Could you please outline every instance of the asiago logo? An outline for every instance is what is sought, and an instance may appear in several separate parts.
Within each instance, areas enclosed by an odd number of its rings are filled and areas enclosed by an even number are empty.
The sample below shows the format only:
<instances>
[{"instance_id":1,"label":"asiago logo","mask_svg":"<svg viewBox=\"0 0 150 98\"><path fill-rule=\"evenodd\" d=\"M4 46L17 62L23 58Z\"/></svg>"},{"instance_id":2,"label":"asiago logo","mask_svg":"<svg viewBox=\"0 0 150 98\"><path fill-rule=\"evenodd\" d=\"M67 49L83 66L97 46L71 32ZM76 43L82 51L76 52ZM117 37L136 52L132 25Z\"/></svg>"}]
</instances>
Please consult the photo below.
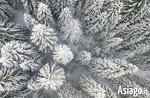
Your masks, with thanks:
<instances>
[{"instance_id":1,"label":"asiago logo","mask_svg":"<svg viewBox=\"0 0 150 98\"><path fill-rule=\"evenodd\" d=\"M118 94L125 95L134 95L132 96L137 97L139 95L143 95L141 94L145 95L144 94L148 95L148 93L149 93L147 88L140 88L136 87L138 88L135 87L135 88L127 86L128 87L123 87L119 86L118 90Z\"/></svg>"}]
</instances>

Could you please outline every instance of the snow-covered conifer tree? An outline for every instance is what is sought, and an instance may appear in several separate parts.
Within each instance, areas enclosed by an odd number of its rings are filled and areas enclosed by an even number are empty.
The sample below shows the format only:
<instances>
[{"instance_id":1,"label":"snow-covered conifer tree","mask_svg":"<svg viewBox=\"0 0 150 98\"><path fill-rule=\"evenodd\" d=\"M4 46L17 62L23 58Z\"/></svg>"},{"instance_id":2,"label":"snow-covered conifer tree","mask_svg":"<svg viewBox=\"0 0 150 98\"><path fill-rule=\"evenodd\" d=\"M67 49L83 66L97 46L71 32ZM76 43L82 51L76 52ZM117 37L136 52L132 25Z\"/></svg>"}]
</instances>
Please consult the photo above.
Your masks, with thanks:
<instances>
[{"instance_id":1,"label":"snow-covered conifer tree","mask_svg":"<svg viewBox=\"0 0 150 98\"><path fill-rule=\"evenodd\" d=\"M73 16L71 11L70 8L66 7L67 8L64 8L61 12L59 16L59 22L60 24L58 25L63 26L67 24L67 23L73 19Z\"/></svg>"},{"instance_id":2,"label":"snow-covered conifer tree","mask_svg":"<svg viewBox=\"0 0 150 98\"><path fill-rule=\"evenodd\" d=\"M62 12L61 12L59 17L60 21L59 20L60 26L60 30L63 32L62 37L63 40L68 42L71 43L79 43L83 37L82 30L81 31L81 26L80 22L76 19L74 19L70 9L67 7L68 8L64 8Z\"/></svg>"},{"instance_id":3,"label":"snow-covered conifer tree","mask_svg":"<svg viewBox=\"0 0 150 98\"><path fill-rule=\"evenodd\" d=\"M91 71L97 75L97 76L101 76L107 78L115 78L120 76L123 75L130 73L136 72L138 69L139 68L134 65L130 63L128 64L125 60L115 59L105 59L97 58L93 58L89 65L90 71Z\"/></svg>"},{"instance_id":4,"label":"snow-covered conifer tree","mask_svg":"<svg viewBox=\"0 0 150 98\"><path fill-rule=\"evenodd\" d=\"M87 0L86 3L83 8L83 16L82 14L83 19L82 19L84 26L85 31L88 33L97 33L101 28L102 30L103 23L107 15L107 13L105 12L101 12L101 9L103 5L104 0ZM100 18L97 18L98 17Z\"/></svg>"},{"instance_id":5,"label":"snow-covered conifer tree","mask_svg":"<svg viewBox=\"0 0 150 98\"><path fill-rule=\"evenodd\" d=\"M83 76L80 78L80 83L83 90L92 97L97 98L101 97L102 98L116 98L116 96L114 92L106 86L102 84L98 83L93 79L89 77Z\"/></svg>"},{"instance_id":6,"label":"snow-covered conifer tree","mask_svg":"<svg viewBox=\"0 0 150 98\"><path fill-rule=\"evenodd\" d=\"M19 67L21 63L22 63L26 60L35 60L37 58L38 54L35 50L35 49L31 44L24 42L16 41L12 41L8 43L7 43L4 45L3 46L1 49L1 56L0 61L4 66L9 67Z\"/></svg>"},{"instance_id":7,"label":"snow-covered conifer tree","mask_svg":"<svg viewBox=\"0 0 150 98\"><path fill-rule=\"evenodd\" d=\"M73 87L70 83L65 83L61 88L60 90L59 88L59 92L58 90L57 94L59 97L60 98L91 98L87 95L86 95L80 91L79 91Z\"/></svg>"},{"instance_id":8,"label":"snow-covered conifer tree","mask_svg":"<svg viewBox=\"0 0 150 98\"><path fill-rule=\"evenodd\" d=\"M134 96L130 94L118 94L118 86L134 88L147 88L150 92L150 78L149 74L150 66L150 24L150 0L0 0L0 98L133 98ZM137 98L150 98L150 93L146 94L138 94Z\"/></svg>"},{"instance_id":9,"label":"snow-covered conifer tree","mask_svg":"<svg viewBox=\"0 0 150 98\"><path fill-rule=\"evenodd\" d=\"M49 27L53 27L54 23L53 17L50 9L47 8L49 7L45 4L40 2L38 8L37 13L37 17L38 21L42 24L44 24Z\"/></svg>"},{"instance_id":10,"label":"snow-covered conifer tree","mask_svg":"<svg viewBox=\"0 0 150 98\"><path fill-rule=\"evenodd\" d=\"M71 50L68 46L64 45L58 45L54 47L53 54L53 60L58 63L65 65L72 61L72 60L74 57L74 56Z\"/></svg>"},{"instance_id":11,"label":"snow-covered conifer tree","mask_svg":"<svg viewBox=\"0 0 150 98\"><path fill-rule=\"evenodd\" d=\"M32 30L33 26L34 25L39 23L33 18L32 17L30 14L24 13L24 21L28 29Z\"/></svg>"},{"instance_id":12,"label":"snow-covered conifer tree","mask_svg":"<svg viewBox=\"0 0 150 98\"><path fill-rule=\"evenodd\" d=\"M115 38L105 40L101 43L100 48L101 46L102 51L106 52L110 50L112 50L110 49L121 43L123 40L122 38L117 38L113 37Z\"/></svg>"},{"instance_id":13,"label":"snow-covered conifer tree","mask_svg":"<svg viewBox=\"0 0 150 98\"><path fill-rule=\"evenodd\" d=\"M65 80L65 73L63 69L63 68L58 67L55 63L53 64L51 64L51 66L48 64L47 64L41 69L38 78L37 76L37 80L45 89L49 89L49 88L53 90L55 90L59 88L60 88L61 85L63 85L63 83Z\"/></svg>"},{"instance_id":14,"label":"snow-covered conifer tree","mask_svg":"<svg viewBox=\"0 0 150 98\"><path fill-rule=\"evenodd\" d=\"M56 90L62 86L65 81L65 74L64 69L59 67L56 63L50 63L52 64L47 64L45 65L41 68L39 73L35 81L32 82L34 83L27 86L31 89L35 88L36 89L43 88L47 90L49 89L54 90Z\"/></svg>"},{"instance_id":15,"label":"snow-covered conifer tree","mask_svg":"<svg viewBox=\"0 0 150 98\"><path fill-rule=\"evenodd\" d=\"M21 72L21 70L14 69L3 67L1 67L0 72L0 78L1 76L0 83L0 92L7 91L11 91L19 89L25 85L26 85L26 81L27 81L29 76L28 75L28 74Z\"/></svg>"},{"instance_id":16,"label":"snow-covered conifer tree","mask_svg":"<svg viewBox=\"0 0 150 98\"><path fill-rule=\"evenodd\" d=\"M24 10L24 11L34 17L36 17L37 8L37 4L38 4L37 0L21 0Z\"/></svg>"},{"instance_id":17,"label":"snow-covered conifer tree","mask_svg":"<svg viewBox=\"0 0 150 98\"><path fill-rule=\"evenodd\" d=\"M20 24L17 24L10 22L5 21L4 24L0 25L0 29L1 27L0 32L1 32L0 35L0 42L5 43L6 41L17 40L27 40L30 38L27 37L28 33L28 29L26 28L24 28L26 27Z\"/></svg>"},{"instance_id":18,"label":"snow-covered conifer tree","mask_svg":"<svg viewBox=\"0 0 150 98\"><path fill-rule=\"evenodd\" d=\"M31 39L32 41L31 42L40 48L38 49L42 51L43 51L47 52L46 53L51 51L53 47L54 46L55 46L57 42L57 38L56 33L55 33L53 28L46 27L45 25L41 24L36 24L38 25L34 25L32 31Z\"/></svg>"},{"instance_id":19,"label":"snow-covered conifer tree","mask_svg":"<svg viewBox=\"0 0 150 98\"><path fill-rule=\"evenodd\" d=\"M76 2L78 0L50 0L51 5L50 3L50 5L54 14L58 16L59 16L62 10L67 7L71 8L71 10L73 10Z\"/></svg>"},{"instance_id":20,"label":"snow-covered conifer tree","mask_svg":"<svg viewBox=\"0 0 150 98\"><path fill-rule=\"evenodd\" d=\"M83 38L82 31L80 27L80 24L78 20L74 19L70 20L67 24L67 22L65 22L66 24L65 25L61 27L61 29L63 32L62 39L70 43L78 43L82 40L80 39Z\"/></svg>"},{"instance_id":21,"label":"snow-covered conifer tree","mask_svg":"<svg viewBox=\"0 0 150 98\"><path fill-rule=\"evenodd\" d=\"M76 60L80 62L78 63L81 63L83 65L88 65L92 58L91 55L91 53L86 51L82 51L78 53L76 57Z\"/></svg>"}]
</instances>

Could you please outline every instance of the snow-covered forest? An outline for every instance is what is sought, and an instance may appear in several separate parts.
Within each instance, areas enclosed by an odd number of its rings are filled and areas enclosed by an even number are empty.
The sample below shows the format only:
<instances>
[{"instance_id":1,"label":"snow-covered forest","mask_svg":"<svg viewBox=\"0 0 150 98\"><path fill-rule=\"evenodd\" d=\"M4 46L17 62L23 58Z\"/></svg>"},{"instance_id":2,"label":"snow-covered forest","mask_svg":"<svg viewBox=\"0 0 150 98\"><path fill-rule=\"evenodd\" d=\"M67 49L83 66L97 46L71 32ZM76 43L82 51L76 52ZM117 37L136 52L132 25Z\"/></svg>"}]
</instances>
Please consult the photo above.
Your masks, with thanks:
<instances>
[{"instance_id":1,"label":"snow-covered forest","mask_svg":"<svg viewBox=\"0 0 150 98\"><path fill-rule=\"evenodd\" d=\"M150 94L141 94L135 97L131 94L118 94L118 86L134 88L147 88L150 93L150 18L150 0L0 0L0 98L150 98Z\"/></svg>"}]
</instances>

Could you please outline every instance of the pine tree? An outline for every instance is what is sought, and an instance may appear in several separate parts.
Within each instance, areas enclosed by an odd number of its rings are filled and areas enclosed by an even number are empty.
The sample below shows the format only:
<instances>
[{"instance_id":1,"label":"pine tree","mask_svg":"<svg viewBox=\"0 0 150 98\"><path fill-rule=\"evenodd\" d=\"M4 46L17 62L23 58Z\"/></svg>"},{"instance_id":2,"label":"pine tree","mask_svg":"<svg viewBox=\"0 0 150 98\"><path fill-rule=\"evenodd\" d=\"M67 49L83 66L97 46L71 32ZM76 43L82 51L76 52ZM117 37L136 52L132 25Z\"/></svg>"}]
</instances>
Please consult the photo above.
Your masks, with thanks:
<instances>
[{"instance_id":1,"label":"pine tree","mask_svg":"<svg viewBox=\"0 0 150 98\"><path fill-rule=\"evenodd\" d=\"M64 45L58 45L54 47L53 54L53 60L58 63L65 65L72 61L72 60L74 57L74 56L71 50L68 46Z\"/></svg>"},{"instance_id":2,"label":"pine tree","mask_svg":"<svg viewBox=\"0 0 150 98\"><path fill-rule=\"evenodd\" d=\"M26 81L27 81L29 76L25 73L21 72L21 70L14 69L3 67L1 67L0 72L0 78L1 76L0 83L0 91L2 92L7 91L11 91L19 89L25 85L26 85Z\"/></svg>"},{"instance_id":3,"label":"pine tree","mask_svg":"<svg viewBox=\"0 0 150 98\"><path fill-rule=\"evenodd\" d=\"M0 98L132 98L135 96L128 94L126 95L118 94L118 87L144 88L148 88L148 94L139 94L136 98L149 98L150 82L149 75L150 55L149 57L150 49L149 33L150 13L150 0L0 0L0 74Z\"/></svg>"},{"instance_id":4,"label":"pine tree","mask_svg":"<svg viewBox=\"0 0 150 98\"><path fill-rule=\"evenodd\" d=\"M80 91L79 91L73 87L70 83L66 83L62 86L64 87L61 87L57 93L57 94L59 97L60 98L91 98L89 96L84 94Z\"/></svg>"},{"instance_id":5,"label":"pine tree","mask_svg":"<svg viewBox=\"0 0 150 98\"><path fill-rule=\"evenodd\" d=\"M32 30L33 26L34 25L39 23L33 18L32 17L30 14L24 13L24 20L27 27L30 31Z\"/></svg>"},{"instance_id":6,"label":"pine tree","mask_svg":"<svg viewBox=\"0 0 150 98\"><path fill-rule=\"evenodd\" d=\"M105 6L104 1L105 0L91 0L93 1L88 0L87 1L83 8L83 13L82 18L83 26L85 27L83 27L86 34L90 34L102 32L106 27L111 29L115 27L118 22L121 18L120 14L119 16L121 6L121 3L117 3L115 2L117 1L113 0L109 2L108 2L107 6ZM104 5L104 12L102 9ZM120 7L118 7L119 5Z\"/></svg>"},{"instance_id":7,"label":"pine tree","mask_svg":"<svg viewBox=\"0 0 150 98\"><path fill-rule=\"evenodd\" d=\"M8 41L15 40L25 40L30 39L26 36L28 35L28 29L27 29L22 25L21 24L17 24L10 22L5 21L4 24L0 25L0 29L1 27L0 32L0 42L4 43Z\"/></svg>"},{"instance_id":8,"label":"pine tree","mask_svg":"<svg viewBox=\"0 0 150 98\"><path fill-rule=\"evenodd\" d=\"M71 8L73 11L74 8L72 7L74 7L77 0L50 0L51 5L50 3L50 5L54 14L57 16L59 16L62 10L67 7Z\"/></svg>"},{"instance_id":9,"label":"pine tree","mask_svg":"<svg viewBox=\"0 0 150 98\"><path fill-rule=\"evenodd\" d=\"M104 0L100 1L102 0L91 0L93 1L87 0L85 6L83 7L83 11L84 11L82 16L83 18L82 20L85 27L84 29L85 29L87 33L95 33L99 31L99 29L103 28L102 27L102 23L104 22L105 18L105 17L107 13L103 12L102 14L101 9L103 5ZM96 18L99 17L98 19ZM100 21L102 22L99 22Z\"/></svg>"},{"instance_id":10,"label":"pine tree","mask_svg":"<svg viewBox=\"0 0 150 98\"><path fill-rule=\"evenodd\" d=\"M78 53L76 57L76 60L80 62L78 63L81 63L83 65L88 65L90 62L92 58L91 55L91 53L86 51L82 51Z\"/></svg>"},{"instance_id":11,"label":"pine tree","mask_svg":"<svg viewBox=\"0 0 150 98\"><path fill-rule=\"evenodd\" d=\"M81 42L81 38L83 38L82 30L81 29L81 25L79 21L73 18L71 11L69 8L64 8L64 9L61 13L59 17L60 19L60 23L59 21L60 25L60 30L63 32L62 37L63 40L68 42L71 43L77 43Z\"/></svg>"},{"instance_id":12,"label":"pine tree","mask_svg":"<svg viewBox=\"0 0 150 98\"><path fill-rule=\"evenodd\" d=\"M53 27L54 23L53 17L51 12L47 5L43 3L40 2L38 7L37 14L37 18L40 23L45 25L49 27Z\"/></svg>"},{"instance_id":13,"label":"pine tree","mask_svg":"<svg viewBox=\"0 0 150 98\"><path fill-rule=\"evenodd\" d=\"M56 63L53 63L49 64L51 65L47 64L40 69L40 72L39 72L37 77L35 81L32 81L34 82L30 85L29 83L28 87L31 89L35 89L34 88L36 89L43 88L47 90L49 89L54 90L56 90L62 86L64 81L65 81L65 73L62 67L61 69Z\"/></svg>"},{"instance_id":14,"label":"pine tree","mask_svg":"<svg viewBox=\"0 0 150 98\"><path fill-rule=\"evenodd\" d=\"M24 11L29 14L35 18L36 18L37 6L38 3L37 0L21 0L23 7Z\"/></svg>"},{"instance_id":15,"label":"pine tree","mask_svg":"<svg viewBox=\"0 0 150 98\"><path fill-rule=\"evenodd\" d=\"M122 57L121 56L125 58L125 59L128 58L134 57L136 55L145 53L145 52L149 51L150 47L149 46L149 37L146 37L146 38L134 44L132 44L123 48L122 48L116 51L118 52L118 57ZM121 51L122 52L119 52L117 51Z\"/></svg>"},{"instance_id":16,"label":"pine tree","mask_svg":"<svg viewBox=\"0 0 150 98\"><path fill-rule=\"evenodd\" d=\"M105 78L115 78L120 76L123 75L130 73L136 72L138 69L139 68L134 65L130 63L128 64L125 60L115 59L107 59L96 58L92 59L92 60L89 65L89 69L98 76L101 76Z\"/></svg>"},{"instance_id":17,"label":"pine tree","mask_svg":"<svg viewBox=\"0 0 150 98\"><path fill-rule=\"evenodd\" d=\"M39 69L41 65L33 60L28 60L24 61L24 62L20 64L21 69L29 71L34 71Z\"/></svg>"},{"instance_id":18,"label":"pine tree","mask_svg":"<svg viewBox=\"0 0 150 98\"><path fill-rule=\"evenodd\" d=\"M116 47L115 46L115 50L119 49L132 44L136 44L135 43L140 41L144 39L144 37L145 39L148 34L149 36L149 23L145 21L140 20L142 21L139 23L134 23L134 25L132 24L133 25L128 25L128 26L124 28L125 29L121 31L118 35L120 37L124 39L124 40L121 44Z\"/></svg>"},{"instance_id":19,"label":"pine tree","mask_svg":"<svg viewBox=\"0 0 150 98\"><path fill-rule=\"evenodd\" d=\"M12 41L10 42L5 44L1 49L1 55L0 62L4 65L2 66L11 67L19 67L21 63L22 64L25 60L35 60L37 58L38 54L35 50L35 49L31 44L24 42L16 41Z\"/></svg>"},{"instance_id":20,"label":"pine tree","mask_svg":"<svg viewBox=\"0 0 150 98\"><path fill-rule=\"evenodd\" d=\"M77 43L81 42L81 38L83 38L82 31L80 28L80 24L79 21L78 21L74 19L72 20L71 20L68 22L69 23L61 27L61 29L63 32L62 39L70 43Z\"/></svg>"},{"instance_id":21,"label":"pine tree","mask_svg":"<svg viewBox=\"0 0 150 98\"><path fill-rule=\"evenodd\" d=\"M63 25L61 26L67 25L65 24L69 22L69 21L73 19L73 16L71 11L70 8L66 7L67 8L64 8L61 12L59 16L59 20L60 26Z\"/></svg>"},{"instance_id":22,"label":"pine tree","mask_svg":"<svg viewBox=\"0 0 150 98\"><path fill-rule=\"evenodd\" d=\"M55 46L57 42L57 38L56 33L55 33L53 28L46 27L45 25L41 24L36 24L38 25L34 25L32 30L32 34L30 39L33 40L31 42L40 48L38 49L45 52L46 52L46 53L51 51L53 47L54 46Z\"/></svg>"},{"instance_id":23,"label":"pine tree","mask_svg":"<svg viewBox=\"0 0 150 98\"><path fill-rule=\"evenodd\" d=\"M101 97L102 98L116 98L116 96L114 92L106 86L102 84L96 82L96 81L89 77L84 76L83 75L80 79L81 86L84 91L92 97L97 98Z\"/></svg>"}]
</instances>

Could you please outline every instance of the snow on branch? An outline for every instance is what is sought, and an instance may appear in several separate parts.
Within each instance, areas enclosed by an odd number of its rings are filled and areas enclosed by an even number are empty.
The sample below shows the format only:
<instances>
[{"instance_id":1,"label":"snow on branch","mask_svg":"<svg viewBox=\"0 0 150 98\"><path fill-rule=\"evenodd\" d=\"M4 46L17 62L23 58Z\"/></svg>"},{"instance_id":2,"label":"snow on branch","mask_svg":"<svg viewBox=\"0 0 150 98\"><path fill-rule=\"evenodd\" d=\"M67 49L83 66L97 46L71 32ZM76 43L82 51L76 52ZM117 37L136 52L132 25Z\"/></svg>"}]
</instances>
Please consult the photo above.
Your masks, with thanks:
<instances>
[{"instance_id":1,"label":"snow on branch","mask_svg":"<svg viewBox=\"0 0 150 98\"><path fill-rule=\"evenodd\" d=\"M53 54L53 60L57 63L59 63L65 65L72 61L72 60L74 57L74 55L69 47L66 45L60 44L62 45L58 45L54 47Z\"/></svg>"},{"instance_id":2,"label":"snow on branch","mask_svg":"<svg viewBox=\"0 0 150 98\"><path fill-rule=\"evenodd\" d=\"M31 81L31 82L28 86L28 88L32 90L39 89L43 88L47 90L49 89L54 90L56 90L62 86L65 81L65 74L64 69L60 67L55 63L48 64L47 62L47 64L43 66L40 70L36 79L34 80L36 81Z\"/></svg>"},{"instance_id":3,"label":"snow on branch","mask_svg":"<svg viewBox=\"0 0 150 98\"><path fill-rule=\"evenodd\" d=\"M35 60L38 55L37 52L36 52L34 47L30 44L25 42L16 41L12 41L10 42L9 42L4 45L3 46L1 49L1 56L0 61L4 66L9 67L19 67L21 63L22 63L26 60Z\"/></svg>"},{"instance_id":4,"label":"snow on branch","mask_svg":"<svg viewBox=\"0 0 150 98\"><path fill-rule=\"evenodd\" d=\"M98 76L101 76L105 78L114 78L127 74L131 73L129 74L136 72L138 69L139 68L134 65L130 63L128 63L124 60L116 59L105 59L97 58L93 58L90 64L89 63L89 68L91 72L92 72Z\"/></svg>"},{"instance_id":5,"label":"snow on branch","mask_svg":"<svg viewBox=\"0 0 150 98\"><path fill-rule=\"evenodd\" d=\"M25 40L29 39L27 35L28 35L28 30L29 29L25 28L26 27L20 24L17 24L5 21L1 26L0 24L0 41L4 43L7 41L14 40Z\"/></svg>"},{"instance_id":6,"label":"snow on branch","mask_svg":"<svg viewBox=\"0 0 150 98\"><path fill-rule=\"evenodd\" d=\"M39 47L39 50L46 52L44 53L50 52L57 43L57 39L58 40L55 31L54 33L54 29L44 26L46 25L40 24L35 25L33 26L31 38L30 38L32 43Z\"/></svg>"},{"instance_id":7,"label":"snow on branch","mask_svg":"<svg viewBox=\"0 0 150 98\"><path fill-rule=\"evenodd\" d=\"M91 77L83 76L80 78L80 84L82 88L83 92L84 91L92 97L97 98L117 98L115 93L109 88L105 85L103 84L98 83L93 79Z\"/></svg>"},{"instance_id":8,"label":"snow on branch","mask_svg":"<svg viewBox=\"0 0 150 98\"><path fill-rule=\"evenodd\" d=\"M0 3L0 21L8 20L9 18L13 18L13 17L14 13L13 15L14 9L13 11L12 7L8 4L9 3L4 0L1 0Z\"/></svg>"},{"instance_id":9,"label":"snow on branch","mask_svg":"<svg viewBox=\"0 0 150 98\"><path fill-rule=\"evenodd\" d=\"M79 21L75 19L72 20L71 19L68 23L66 22L65 21L66 24L65 25L61 27L61 31L63 31L62 39L70 43L77 43L81 42L81 38L83 38L82 30L81 30Z\"/></svg>"},{"instance_id":10,"label":"snow on branch","mask_svg":"<svg viewBox=\"0 0 150 98\"><path fill-rule=\"evenodd\" d=\"M53 17L51 11L46 4L40 2L38 7L37 14L37 18L40 23L45 25L49 27L53 27L54 23Z\"/></svg>"},{"instance_id":11,"label":"snow on branch","mask_svg":"<svg viewBox=\"0 0 150 98\"><path fill-rule=\"evenodd\" d=\"M88 65L92 58L91 53L86 51L82 51L78 53L76 57L76 60L80 62L78 63L81 63L83 65Z\"/></svg>"},{"instance_id":12,"label":"snow on branch","mask_svg":"<svg viewBox=\"0 0 150 98\"><path fill-rule=\"evenodd\" d=\"M0 91L9 91L16 90L22 87L26 84L26 80L27 81L29 76L26 74L24 72L23 74L21 70L9 68L3 67L1 67L0 72L0 78L1 76L0 81Z\"/></svg>"},{"instance_id":13,"label":"snow on branch","mask_svg":"<svg viewBox=\"0 0 150 98\"><path fill-rule=\"evenodd\" d=\"M71 83L66 83L58 90L57 94L59 98L91 98L87 95L86 95L80 91L79 91L72 86Z\"/></svg>"}]
</instances>

